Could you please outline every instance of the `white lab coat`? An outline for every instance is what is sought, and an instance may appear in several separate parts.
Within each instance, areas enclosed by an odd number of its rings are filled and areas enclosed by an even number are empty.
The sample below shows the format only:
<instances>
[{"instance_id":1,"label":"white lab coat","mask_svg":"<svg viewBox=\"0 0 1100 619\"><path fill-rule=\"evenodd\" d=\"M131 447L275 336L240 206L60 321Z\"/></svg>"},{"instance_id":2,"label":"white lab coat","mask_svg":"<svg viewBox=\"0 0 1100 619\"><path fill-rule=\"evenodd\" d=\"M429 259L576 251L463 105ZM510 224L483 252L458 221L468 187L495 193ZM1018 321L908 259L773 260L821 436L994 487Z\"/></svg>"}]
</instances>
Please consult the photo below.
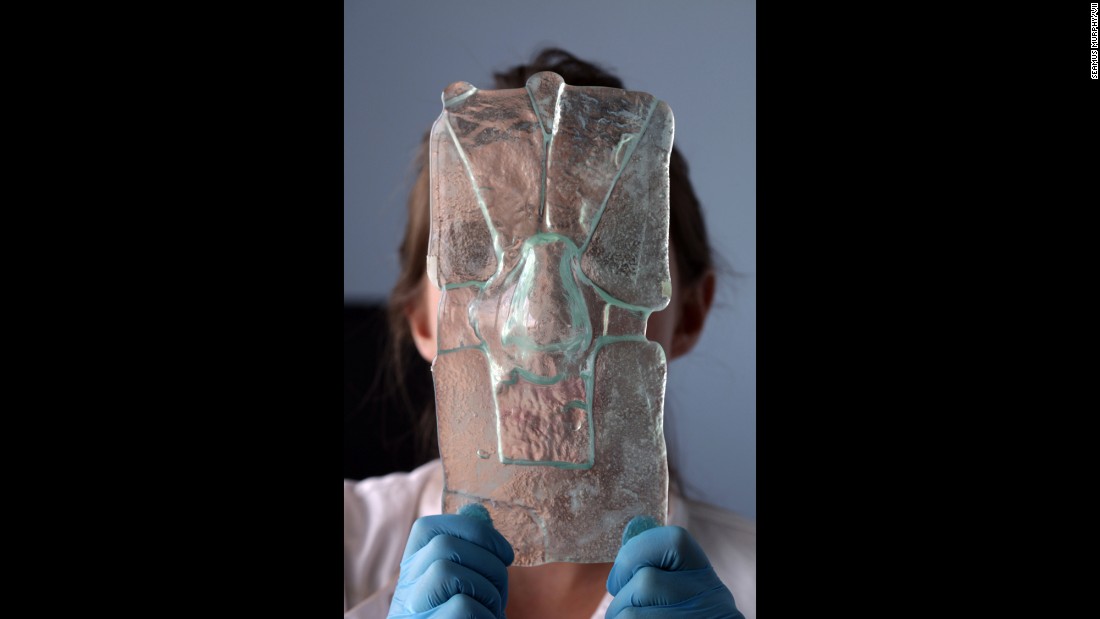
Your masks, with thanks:
<instances>
[{"instance_id":1,"label":"white lab coat","mask_svg":"<svg viewBox=\"0 0 1100 619\"><path fill-rule=\"evenodd\" d=\"M386 617L398 577L400 561L413 523L418 517L440 514L443 482L441 461L435 460L407 473L397 473L356 482L344 480L344 619L380 619ZM749 619L756 619L755 591L756 587L756 526L754 522L721 508L682 498L670 483L669 523L686 528L706 553L718 576L731 591L739 610ZM606 593L601 603L594 611L592 619L602 619L612 597Z\"/></svg>"}]
</instances>

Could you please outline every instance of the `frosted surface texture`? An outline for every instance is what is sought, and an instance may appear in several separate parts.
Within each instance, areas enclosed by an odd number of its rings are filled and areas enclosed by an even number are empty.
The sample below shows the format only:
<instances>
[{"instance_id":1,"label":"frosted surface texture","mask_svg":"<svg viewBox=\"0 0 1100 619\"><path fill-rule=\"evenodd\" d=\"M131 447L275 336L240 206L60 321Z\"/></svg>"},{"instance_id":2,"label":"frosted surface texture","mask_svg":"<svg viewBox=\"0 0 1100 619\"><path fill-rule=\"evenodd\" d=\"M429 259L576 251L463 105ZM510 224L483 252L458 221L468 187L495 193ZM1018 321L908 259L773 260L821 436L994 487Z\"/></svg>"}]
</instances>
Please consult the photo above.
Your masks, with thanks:
<instances>
[{"instance_id":1,"label":"frosted surface texture","mask_svg":"<svg viewBox=\"0 0 1100 619\"><path fill-rule=\"evenodd\" d=\"M444 110L431 131L431 234L428 259L429 278L442 290L437 357L433 364L440 445L445 477L443 512L452 513L471 501L483 504L516 552L516 566L553 562L609 562L615 559L624 525L635 515L650 515L663 525L667 515L667 463L662 426L666 363L662 347L644 338L648 316L667 305L671 288L668 267L668 160L673 138L673 117L667 105L648 94L609 88L568 86L557 73L543 72L530 77L525 88L485 91L459 81L443 92Z\"/></svg>"}]
</instances>

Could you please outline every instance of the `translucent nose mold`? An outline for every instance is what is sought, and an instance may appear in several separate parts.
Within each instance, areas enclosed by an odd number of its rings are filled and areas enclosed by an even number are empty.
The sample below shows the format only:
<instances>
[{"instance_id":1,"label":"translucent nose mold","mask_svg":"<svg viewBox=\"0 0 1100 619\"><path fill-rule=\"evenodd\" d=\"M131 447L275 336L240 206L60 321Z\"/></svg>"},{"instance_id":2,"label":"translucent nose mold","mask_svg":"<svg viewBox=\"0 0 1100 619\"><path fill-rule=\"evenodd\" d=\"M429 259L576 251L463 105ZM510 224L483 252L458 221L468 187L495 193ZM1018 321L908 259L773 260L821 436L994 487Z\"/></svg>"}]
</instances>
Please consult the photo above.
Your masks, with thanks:
<instances>
[{"instance_id":1,"label":"translucent nose mold","mask_svg":"<svg viewBox=\"0 0 1100 619\"><path fill-rule=\"evenodd\" d=\"M438 351L433 366L440 447L444 470L443 510L449 514L470 503L482 504L516 551L516 566L550 562L607 562L615 559L624 525L637 514L666 515L668 473L662 427L666 363L661 346L644 338L648 316L668 304L668 160L673 138L673 116L666 104L645 93L608 88L569 86L555 73L534 74L523 89L480 90L463 81L443 91L444 108L430 136L431 230L428 260L429 277L440 290Z\"/></svg>"}]
</instances>

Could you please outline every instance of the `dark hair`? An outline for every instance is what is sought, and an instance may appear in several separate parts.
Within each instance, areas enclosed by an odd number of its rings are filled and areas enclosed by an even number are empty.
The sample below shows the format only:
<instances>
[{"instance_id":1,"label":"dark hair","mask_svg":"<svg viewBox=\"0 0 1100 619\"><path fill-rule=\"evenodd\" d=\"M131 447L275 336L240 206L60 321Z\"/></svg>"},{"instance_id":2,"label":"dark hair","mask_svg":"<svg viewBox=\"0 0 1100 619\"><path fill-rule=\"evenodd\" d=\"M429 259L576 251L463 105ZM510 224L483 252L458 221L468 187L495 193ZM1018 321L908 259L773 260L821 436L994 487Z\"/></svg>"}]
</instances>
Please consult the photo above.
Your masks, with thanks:
<instances>
[{"instance_id":1,"label":"dark hair","mask_svg":"<svg viewBox=\"0 0 1100 619\"><path fill-rule=\"evenodd\" d=\"M399 249L401 272L388 300L388 319L392 336L391 353L394 368L401 368L411 359L414 363L418 356L412 343L405 309L418 300L426 268L426 257L429 238L429 175L427 161L427 132L414 163L417 175L407 203L408 218L404 237ZM669 236L677 266L680 286L690 286L699 282L714 265L700 204L689 179L687 162L674 145L671 153L669 167L670 197ZM582 60L560 48L547 48L537 53L531 61L493 74L495 87L499 89L522 88L530 76L543 71L551 71L562 76L566 84L578 86L600 86L624 89L622 81L605 69L593 63ZM423 412L416 421L417 443L417 464L438 457L434 408L434 400L429 399ZM399 380L403 374L399 369L394 376Z\"/></svg>"}]
</instances>

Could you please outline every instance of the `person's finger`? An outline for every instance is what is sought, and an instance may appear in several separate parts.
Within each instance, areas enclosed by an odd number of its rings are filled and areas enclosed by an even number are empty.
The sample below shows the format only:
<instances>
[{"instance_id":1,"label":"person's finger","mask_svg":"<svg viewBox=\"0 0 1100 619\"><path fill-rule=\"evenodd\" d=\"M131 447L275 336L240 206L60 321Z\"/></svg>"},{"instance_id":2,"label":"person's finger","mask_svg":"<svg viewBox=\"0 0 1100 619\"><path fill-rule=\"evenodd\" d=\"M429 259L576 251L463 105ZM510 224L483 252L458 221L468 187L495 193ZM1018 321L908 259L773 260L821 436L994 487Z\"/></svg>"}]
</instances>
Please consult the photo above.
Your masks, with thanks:
<instances>
[{"instance_id":1,"label":"person's finger","mask_svg":"<svg viewBox=\"0 0 1100 619\"><path fill-rule=\"evenodd\" d=\"M438 535L430 540L426 545L401 564L401 572L404 578L411 580L420 580L431 565L440 560L447 560L470 569L484 577L500 592L503 603L507 601L507 567L498 556L471 542L449 535Z\"/></svg>"},{"instance_id":2,"label":"person's finger","mask_svg":"<svg viewBox=\"0 0 1100 619\"><path fill-rule=\"evenodd\" d=\"M414 613L419 613L443 606L456 595L461 594L470 598L489 610L492 616L499 617L503 615L504 603L497 587L475 571L447 560L438 560L426 569L423 574L412 586L406 598L407 609Z\"/></svg>"},{"instance_id":3,"label":"person's finger","mask_svg":"<svg viewBox=\"0 0 1100 619\"><path fill-rule=\"evenodd\" d=\"M463 594L456 594L440 606L422 615L417 615L417 619L501 619L499 615L494 615L490 610L472 598Z\"/></svg>"},{"instance_id":4,"label":"person's finger","mask_svg":"<svg viewBox=\"0 0 1100 619\"><path fill-rule=\"evenodd\" d=\"M625 545L630 539L647 530L660 526L656 520L648 516L636 516L627 523L624 529L620 546Z\"/></svg>"},{"instance_id":5,"label":"person's finger","mask_svg":"<svg viewBox=\"0 0 1100 619\"><path fill-rule=\"evenodd\" d=\"M417 519L413 526L402 558L403 562L439 535L447 535L465 540L483 548L499 557L506 565L510 565L514 559L513 549L504 537L492 526L491 522L473 517L455 514L428 516Z\"/></svg>"},{"instance_id":6,"label":"person's finger","mask_svg":"<svg viewBox=\"0 0 1100 619\"><path fill-rule=\"evenodd\" d=\"M617 617L624 609L632 607L662 607L669 608L681 605L690 605L699 602L698 597L708 592L725 588L711 568L670 572L651 567L643 567L617 592L606 613L607 618Z\"/></svg>"},{"instance_id":7,"label":"person's finger","mask_svg":"<svg viewBox=\"0 0 1100 619\"><path fill-rule=\"evenodd\" d=\"M709 568L710 564L703 550L684 528L674 526L664 526L646 530L627 540L620 549L608 578L607 589L615 597L639 569L646 567L653 567L666 571L679 571Z\"/></svg>"}]
</instances>

